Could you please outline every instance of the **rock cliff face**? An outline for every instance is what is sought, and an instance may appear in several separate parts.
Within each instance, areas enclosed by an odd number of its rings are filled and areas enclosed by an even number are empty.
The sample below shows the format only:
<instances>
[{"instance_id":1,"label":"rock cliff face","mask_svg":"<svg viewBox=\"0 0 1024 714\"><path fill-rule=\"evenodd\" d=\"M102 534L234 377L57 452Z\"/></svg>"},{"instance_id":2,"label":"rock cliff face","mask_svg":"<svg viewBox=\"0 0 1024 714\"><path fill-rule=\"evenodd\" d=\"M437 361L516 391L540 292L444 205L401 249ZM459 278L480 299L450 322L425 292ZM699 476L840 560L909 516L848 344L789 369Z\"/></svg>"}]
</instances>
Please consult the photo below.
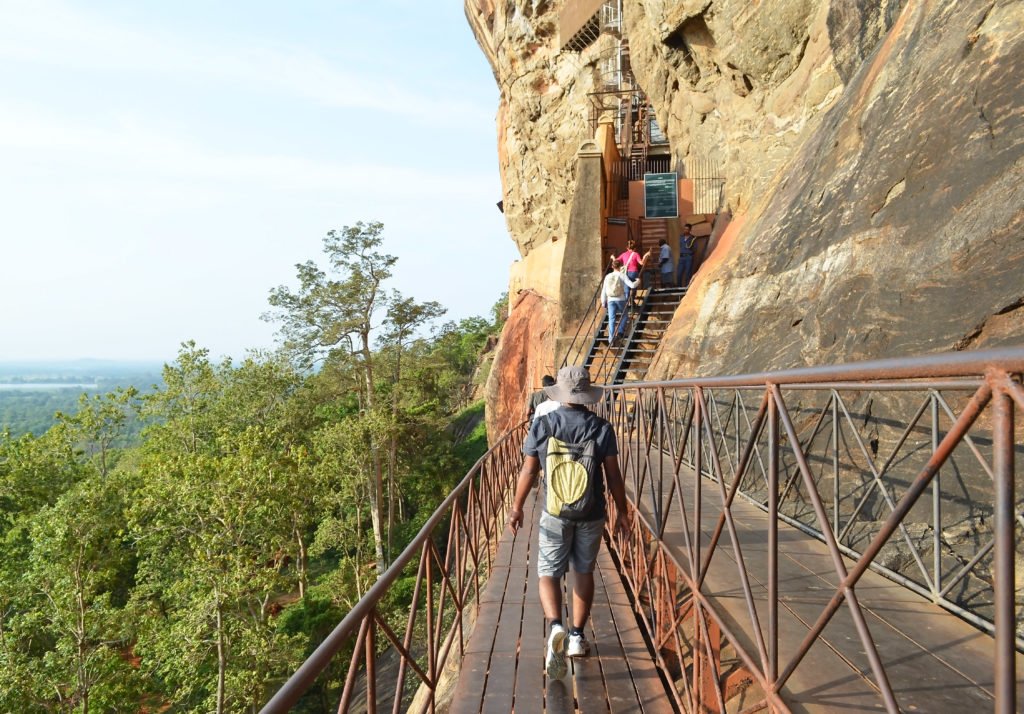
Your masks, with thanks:
<instances>
[{"instance_id":1,"label":"rock cliff face","mask_svg":"<svg viewBox=\"0 0 1024 714\"><path fill-rule=\"evenodd\" d=\"M900 3L896 0L774 0L765 3L746 0L645 0L622 3L634 73L655 107L660 126L665 127L675 155L683 165L691 158L710 158L724 171L728 204L734 211L743 210L764 192L765 184L803 139L816 118L839 98L850 78L894 21Z\"/></svg>"},{"instance_id":2,"label":"rock cliff face","mask_svg":"<svg viewBox=\"0 0 1024 714\"><path fill-rule=\"evenodd\" d=\"M487 409L486 414L488 434L498 435L527 418L527 399L540 386L544 368L543 357L554 349L555 327L558 320L558 311L552 302L531 291L524 291L518 295L502 332L486 386Z\"/></svg>"},{"instance_id":3,"label":"rock cliff face","mask_svg":"<svg viewBox=\"0 0 1024 714\"><path fill-rule=\"evenodd\" d=\"M884 40L851 78L843 94L765 189L733 241L719 247L719 256L700 273L693 290L676 313L658 371L661 375L731 373L1017 343L1024 337L1024 151L1024 103L1019 86L1024 73L1024 17L1019 2L910 2Z\"/></svg>"},{"instance_id":4,"label":"rock cliff face","mask_svg":"<svg viewBox=\"0 0 1024 714\"><path fill-rule=\"evenodd\" d=\"M581 143L588 138L588 93L596 89L592 65L581 64L579 55L559 53L558 22L562 2L543 0L465 0L466 14L480 45L491 63L500 92L497 120L498 159L503 185L503 208L511 236L524 256L551 238L563 236L567 232L571 198L575 185L575 155Z\"/></svg>"},{"instance_id":5,"label":"rock cliff face","mask_svg":"<svg viewBox=\"0 0 1024 714\"><path fill-rule=\"evenodd\" d=\"M695 279L693 289L679 307L652 377L745 372L1019 342L1024 333L1024 265L1024 104L1019 87L1024 77L1024 14L1019 0L773 0L624 0L624 22L634 74L650 98L681 170L693 159L711 158L725 170L725 206L737 217ZM606 37L580 54L558 51L557 24L563 1L466 0L466 14L502 88L498 117L498 149L509 230L524 256L566 230L572 206L577 148L590 136L587 118L598 58L612 40ZM492 409L508 398L499 394L525 380L498 369L537 373L553 359L541 342L503 341L490 388ZM537 333L559 320L557 303L538 310L523 299L508 327L528 320ZM502 419L491 419L493 429L508 425Z\"/></svg>"}]
</instances>

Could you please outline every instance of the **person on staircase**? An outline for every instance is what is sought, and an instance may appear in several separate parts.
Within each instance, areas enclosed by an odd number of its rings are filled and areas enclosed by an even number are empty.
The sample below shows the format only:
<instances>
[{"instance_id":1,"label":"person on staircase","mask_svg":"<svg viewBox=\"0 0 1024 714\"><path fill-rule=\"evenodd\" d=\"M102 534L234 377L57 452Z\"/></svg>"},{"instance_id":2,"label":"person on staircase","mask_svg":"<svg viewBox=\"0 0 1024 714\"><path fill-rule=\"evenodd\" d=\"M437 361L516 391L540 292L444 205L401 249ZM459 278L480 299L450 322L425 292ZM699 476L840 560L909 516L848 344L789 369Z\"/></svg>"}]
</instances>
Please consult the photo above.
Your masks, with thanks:
<instances>
[{"instance_id":1,"label":"person on staircase","mask_svg":"<svg viewBox=\"0 0 1024 714\"><path fill-rule=\"evenodd\" d=\"M615 531L628 533L629 521L624 485L617 459L618 452L615 432L608 421L590 411L587 406L599 402L604 390L591 384L588 371L582 366L565 366L558 371L555 386L544 388L549 397L563 406L534 421L523 444L524 462L519 474L513 504L508 516L508 525L515 534L523 524L523 510L533 482L543 464L544 470L539 503L541 510L539 521L537 570L540 599L549 627L545 657L545 668L549 680L560 679L567 674L566 657L587 656L589 648L584 631L594 597L594 570L608 513L605 494L610 492L615 504ZM567 632L563 623L562 580L571 562L573 571L572 622Z\"/></svg>"},{"instance_id":2,"label":"person on staircase","mask_svg":"<svg viewBox=\"0 0 1024 714\"><path fill-rule=\"evenodd\" d=\"M692 233L691 224L685 224L679 237L679 255L676 278L677 287L687 287L691 277L694 257L694 245L696 238Z\"/></svg>"},{"instance_id":3,"label":"person on staircase","mask_svg":"<svg viewBox=\"0 0 1024 714\"><path fill-rule=\"evenodd\" d=\"M667 241L664 238L659 240L659 265L660 287L665 288L674 287L673 277L674 269L671 251Z\"/></svg>"},{"instance_id":4,"label":"person on staircase","mask_svg":"<svg viewBox=\"0 0 1024 714\"><path fill-rule=\"evenodd\" d=\"M642 256L635 250L636 244L635 240L629 239L627 242L627 249L620 255L616 257L625 266L626 276L632 281L636 281L640 276L644 266L652 251L648 251ZM627 288L625 298L628 305L633 294L634 285Z\"/></svg>"},{"instance_id":5,"label":"person on staircase","mask_svg":"<svg viewBox=\"0 0 1024 714\"><path fill-rule=\"evenodd\" d=\"M630 279L620 258L612 258L612 270L605 277L603 281L600 302L600 306L606 308L608 321L608 346L613 348L624 333L628 314L628 297L630 288L635 288L639 282L636 278Z\"/></svg>"}]
</instances>

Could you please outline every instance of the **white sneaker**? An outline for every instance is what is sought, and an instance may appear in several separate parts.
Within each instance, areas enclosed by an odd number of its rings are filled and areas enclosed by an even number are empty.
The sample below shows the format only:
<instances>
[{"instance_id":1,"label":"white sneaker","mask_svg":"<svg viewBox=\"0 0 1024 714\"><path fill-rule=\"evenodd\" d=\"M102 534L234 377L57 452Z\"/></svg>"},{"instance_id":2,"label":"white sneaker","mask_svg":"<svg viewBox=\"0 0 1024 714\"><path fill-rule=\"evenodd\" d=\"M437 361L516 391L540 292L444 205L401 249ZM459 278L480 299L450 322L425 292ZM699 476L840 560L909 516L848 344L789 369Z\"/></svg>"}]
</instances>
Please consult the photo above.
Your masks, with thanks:
<instances>
[{"instance_id":1,"label":"white sneaker","mask_svg":"<svg viewBox=\"0 0 1024 714\"><path fill-rule=\"evenodd\" d=\"M568 642L566 656L571 658L574 657L583 657L588 655L590 650L589 644L584 635L570 634L568 638Z\"/></svg>"},{"instance_id":2,"label":"white sneaker","mask_svg":"<svg viewBox=\"0 0 1024 714\"><path fill-rule=\"evenodd\" d=\"M545 666L548 679L561 679L567 674L567 668L565 658L565 648L566 632L563 626L557 625L553 625L547 643Z\"/></svg>"}]
</instances>

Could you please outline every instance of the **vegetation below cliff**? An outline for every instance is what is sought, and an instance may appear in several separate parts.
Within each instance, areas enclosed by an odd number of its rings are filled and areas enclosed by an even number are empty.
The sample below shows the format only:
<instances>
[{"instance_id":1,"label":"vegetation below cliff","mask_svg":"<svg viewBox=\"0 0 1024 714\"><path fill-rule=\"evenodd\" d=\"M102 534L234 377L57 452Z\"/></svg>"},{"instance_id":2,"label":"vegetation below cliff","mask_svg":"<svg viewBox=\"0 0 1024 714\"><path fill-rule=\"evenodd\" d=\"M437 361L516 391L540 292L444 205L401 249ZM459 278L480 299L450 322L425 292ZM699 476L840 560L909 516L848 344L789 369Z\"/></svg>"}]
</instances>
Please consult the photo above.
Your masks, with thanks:
<instances>
[{"instance_id":1,"label":"vegetation below cliff","mask_svg":"<svg viewBox=\"0 0 1024 714\"><path fill-rule=\"evenodd\" d=\"M357 225L329 235L324 244L331 267L323 271L312 262L299 266L300 289L275 288L271 301L286 341L282 351L215 365L206 350L189 342L163 371L163 385L147 395L126 389L84 399L77 413L57 416L55 425L43 434L0 435L0 711L255 711L360 597L487 446L478 426L482 404L470 405L480 353L498 327L497 318L471 318L429 329L444 311L437 303L417 303L386 287L395 259L381 252L381 224ZM336 671L303 701L303 711L320 711L340 680ZM117 447L131 419L145 425L136 446ZM401 581L386 606L403 612L407 605Z\"/></svg>"}]
</instances>

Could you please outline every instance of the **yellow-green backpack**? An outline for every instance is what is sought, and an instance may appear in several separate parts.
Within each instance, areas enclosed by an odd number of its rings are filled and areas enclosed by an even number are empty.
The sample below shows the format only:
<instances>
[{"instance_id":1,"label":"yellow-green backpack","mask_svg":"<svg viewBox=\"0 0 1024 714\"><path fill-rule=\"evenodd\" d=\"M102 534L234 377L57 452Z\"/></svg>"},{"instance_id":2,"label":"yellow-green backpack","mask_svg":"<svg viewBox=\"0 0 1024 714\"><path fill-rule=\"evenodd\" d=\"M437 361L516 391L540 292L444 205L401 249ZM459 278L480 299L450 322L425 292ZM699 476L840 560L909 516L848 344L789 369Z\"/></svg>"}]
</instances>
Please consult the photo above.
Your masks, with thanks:
<instances>
[{"instance_id":1,"label":"yellow-green backpack","mask_svg":"<svg viewBox=\"0 0 1024 714\"><path fill-rule=\"evenodd\" d=\"M596 491L596 480L599 476L597 469L601 466L596 455L596 444L594 440L587 440L580 444L568 444L551 435L548 440L545 467L546 493L546 510L551 515L570 520L589 520L597 504Z\"/></svg>"}]
</instances>

